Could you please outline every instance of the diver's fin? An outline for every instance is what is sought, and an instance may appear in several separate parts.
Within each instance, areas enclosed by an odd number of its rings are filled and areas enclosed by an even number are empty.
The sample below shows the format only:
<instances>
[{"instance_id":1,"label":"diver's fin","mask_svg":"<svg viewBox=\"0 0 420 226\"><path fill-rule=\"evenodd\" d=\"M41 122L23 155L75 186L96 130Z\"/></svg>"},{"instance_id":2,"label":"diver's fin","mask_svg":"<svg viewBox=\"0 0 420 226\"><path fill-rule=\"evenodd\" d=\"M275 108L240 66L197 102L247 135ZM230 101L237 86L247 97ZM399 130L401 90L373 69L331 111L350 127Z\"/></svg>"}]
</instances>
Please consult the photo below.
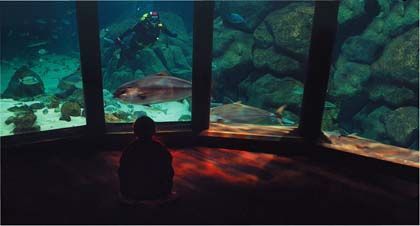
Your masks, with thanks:
<instances>
[{"instance_id":1,"label":"diver's fin","mask_svg":"<svg viewBox=\"0 0 420 226\"><path fill-rule=\"evenodd\" d=\"M281 118L281 116L287 105L283 105L277 109L275 113L276 116L280 118Z\"/></svg>"}]
</instances>

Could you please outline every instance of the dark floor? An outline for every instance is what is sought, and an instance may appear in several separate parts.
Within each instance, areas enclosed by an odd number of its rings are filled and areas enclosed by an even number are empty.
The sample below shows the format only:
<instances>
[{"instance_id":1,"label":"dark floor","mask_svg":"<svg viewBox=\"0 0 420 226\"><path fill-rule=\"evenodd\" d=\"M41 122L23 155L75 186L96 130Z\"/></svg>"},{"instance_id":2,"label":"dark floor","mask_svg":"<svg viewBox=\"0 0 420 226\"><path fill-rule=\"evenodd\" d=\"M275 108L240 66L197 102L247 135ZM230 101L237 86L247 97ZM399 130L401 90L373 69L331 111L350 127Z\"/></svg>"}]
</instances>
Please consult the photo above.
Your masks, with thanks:
<instances>
[{"instance_id":1,"label":"dark floor","mask_svg":"<svg viewBox=\"0 0 420 226\"><path fill-rule=\"evenodd\" d=\"M287 158L274 155L222 149L198 148L172 150L176 175L174 189L180 195L177 200L165 206L153 209L141 207L131 208L120 205L117 200L118 184L117 171L120 151L107 151L94 154L88 154L81 151L73 152L20 153L7 156L6 164L2 166L2 224L359 224L419 224L418 184L374 174L370 177L358 177L339 169L300 157Z\"/></svg>"}]
</instances>

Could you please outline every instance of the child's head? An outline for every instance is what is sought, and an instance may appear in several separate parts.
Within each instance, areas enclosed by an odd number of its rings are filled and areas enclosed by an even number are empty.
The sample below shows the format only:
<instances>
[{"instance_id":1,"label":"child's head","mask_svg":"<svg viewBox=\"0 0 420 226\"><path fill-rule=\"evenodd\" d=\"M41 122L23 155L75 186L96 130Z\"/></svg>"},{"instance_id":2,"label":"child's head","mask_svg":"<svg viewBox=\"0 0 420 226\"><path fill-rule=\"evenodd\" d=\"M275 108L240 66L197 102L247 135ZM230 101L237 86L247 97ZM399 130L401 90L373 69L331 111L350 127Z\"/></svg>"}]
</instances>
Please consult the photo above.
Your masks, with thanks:
<instances>
[{"instance_id":1,"label":"child's head","mask_svg":"<svg viewBox=\"0 0 420 226\"><path fill-rule=\"evenodd\" d=\"M147 116L141 116L143 117L139 117L135 122L133 126L134 133L138 138L147 139L151 139L154 134L155 134L156 130L154 121L149 117Z\"/></svg>"}]
</instances>

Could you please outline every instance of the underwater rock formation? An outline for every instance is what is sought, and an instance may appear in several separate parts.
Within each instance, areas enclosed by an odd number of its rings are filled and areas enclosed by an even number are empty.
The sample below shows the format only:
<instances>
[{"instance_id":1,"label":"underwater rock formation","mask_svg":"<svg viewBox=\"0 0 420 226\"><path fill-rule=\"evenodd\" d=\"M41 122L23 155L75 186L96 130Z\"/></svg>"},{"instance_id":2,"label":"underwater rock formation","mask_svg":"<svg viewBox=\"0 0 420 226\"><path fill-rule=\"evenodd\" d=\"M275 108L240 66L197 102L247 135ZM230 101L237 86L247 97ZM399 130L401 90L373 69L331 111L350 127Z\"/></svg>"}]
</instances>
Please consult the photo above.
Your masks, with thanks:
<instances>
[{"instance_id":1,"label":"underwater rock formation","mask_svg":"<svg viewBox=\"0 0 420 226\"><path fill-rule=\"evenodd\" d=\"M61 115L65 117L68 116L80 116L81 114L81 108L79 104L75 102L65 102L61 107Z\"/></svg>"},{"instance_id":2,"label":"underwater rock formation","mask_svg":"<svg viewBox=\"0 0 420 226\"><path fill-rule=\"evenodd\" d=\"M132 81L132 80L136 79L132 70L128 67L123 66L118 70L114 72L111 74L107 73L107 76L104 76L104 88L111 90L114 90L121 85L126 82Z\"/></svg>"},{"instance_id":3,"label":"underwater rock formation","mask_svg":"<svg viewBox=\"0 0 420 226\"><path fill-rule=\"evenodd\" d=\"M11 98L15 99L33 97L44 93L44 85L42 80L40 76L26 66L21 66L14 74L10 80L6 89L1 96L3 98Z\"/></svg>"},{"instance_id":4,"label":"underwater rock formation","mask_svg":"<svg viewBox=\"0 0 420 226\"><path fill-rule=\"evenodd\" d=\"M394 107L403 106L410 103L415 104L416 98L416 94L411 90L407 88L391 84L384 84L372 83L368 89L369 95L369 99L374 102L380 103L384 102L386 105Z\"/></svg>"},{"instance_id":5,"label":"underwater rock formation","mask_svg":"<svg viewBox=\"0 0 420 226\"><path fill-rule=\"evenodd\" d=\"M414 134L419 128L419 109L415 107L402 107L395 110L389 114L385 118L385 128L387 133L390 138L395 144L400 146L407 147L412 144L413 140L418 139L418 134Z\"/></svg>"},{"instance_id":6,"label":"underwater rock formation","mask_svg":"<svg viewBox=\"0 0 420 226\"><path fill-rule=\"evenodd\" d=\"M139 51L136 56L136 62L138 63L135 68L136 69L140 69L146 74L153 74L164 71L168 71L168 70L161 61L156 53L150 48L146 48L144 49Z\"/></svg>"},{"instance_id":7,"label":"underwater rock formation","mask_svg":"<svg viewBox=\"0 0 420 226\"><path fill-rule=\"evenodd\" d=\"M253 55L252 60L255 67L259 69L267 69L275 73L286 75L294 75L301 70L301 66L299 62L289 57L280 54L274 51L274 47L271 47L267 49L261 49L257 48L253 51Z\"/></svg>"},{"instance_id":8,"label":"underwater rock formation","mask_svg":"<svg viewBox=\"0 0 420 226\"><path fill-rule=\"evenodd\" d=\"M330 131L334 131L339 130L338 117L340 109L336 106L328 106L325 103L324 112L322 123L322 126L323 130Z\"/></svg>"},{"instance_id":9,"label":"underwater rock formation","mask_svg":"<svg viewBox=\"0 0 420 226\"><path fill-rule=\"evenodd\" d=\"M257 47L262 48L267 48L272 45L283 52L284 52L289 56L304 61L307 57L312 29L312 22L314 11L313 4L300 2L298 3L292 3L281 9L271 12L257 28L254 32L254 37Z\"/></svg>"},{"instance_id":10,"label":"underwater rock formation","mask_svg":"<svg viewBox=\"0 0 420 226\"><path fill-rule=\"evenodd\" d=\"M338 21L340 25L351 22L352 20L357 19L357 18L362 16L365 12L364 7L365 9L365 3L364 1L346 0L341 0L340 2L338 16Z\"/></svg>"},{"instance_id":11,"label":"underwater rock formation","mask_svg":"<svg viewBox=\"0 0 420 226\"><path fill-rule=\"evenodd\" d=\"M354 125L360 132L359 134L364 137L375 140L379 140L385 143L390 143L386 141L388 140L388 135L385 128L385 117L391 114L392 110L385 106L381 106L368 113L369 108L365 107L362 111L355 115L354 120Z\"/></svg>"},{"instance_id":12,"label":"underwater rock formation","mask_svg":"<svg viewBox=\"0 0 420 226\"><path fill-rule=\"evenodd\" d=\"M286 109L296 114L299 114L302 96L303 96L303 84L300 82L289 77L281 78L276 78L270 74L266 74L249 85L247 89L247 95L249 99L246 103L257 107L261 107L264 109L276 109L281 106L285 104L287 105Z\"/></svg>"},{"instance_id":13,"label":"underwater rock formation","mask_svg":"<svg viewBox=\"0 0 420 226\"><path fill-rule=\"evenodd\" d=\"M163 46L159 46L158 48L154 48L154 50L166 68L168 68L170 73L175 76L190 80L191 78L192 73L192 69L184 55L181 48L177 46L168 45L170 46L167 47Z\"/></svg>"},{"instance_id":14,"label":"underwater rock formation","mask_svg":"<svg viewBox=\"0 0 420 226\"><path fill-rule=\"evenodd\" d=\"M228 96L231 98L235 98L239 83L246 78L249 72L253 69L252 60L252 52L253 39L251 34L244 33L244 32L228 28L225 28L219 24L220 25L215 25L214 31L213 40L216 45L213 54L213 93L218 93L214 97L218 99L224 96Z\"/></svg>"},{"instance_id":15,"label":"underwater rock formation","mask_svg":"<svg viewBox=\"0 0 420 226\"><path fill-rule=\"evenodd\" d=\"M346 40L343 44L341 48L342 53L344 57L350 61L365 64L370 64L374 62L379 56L382 46L372 40L359 36L352 36Z\"/></svg>"},{"instance_id":16,"label":"underwater rock formation","mask_svg":"<svg viewBox=\"0 0 420 226\"><path fill-rule=\"evenodd\" d=\"M375 17L373 21L369 25L362 34L362 36L370 40L374 40L377 44L383 45L389 41L392 38L401 34L414 27L418 27L419 15L419 0L408 0L406 1L390 1L397 3L381 8L383 8L380 16ZM386 10L387 7L390 7L390 9Z\"/></svg>"},{"instance_id":17,"label":"underwater rock formation","mask_svg":"<svg viewBox=\"0 0 420 226\"><path fill-rule=\"evenodd\" d=\"M418 37L419 30L418 28L414 28L409 31L393 39L385 48L382 55L376 62L372 64L372 71L374 76L382 80L388 80L413 87L418 87L419 79L418 66L419 52Z\"/></svg>"},{"instance_id":18,"label":"underwater rock formation","mask_svg":"<svg viewBox=\"0 0 420 226\"><path fill-rule=\"evenodd\" d=\"M357 95L361 93L366 83L369 79L371 75L370 65L349 62L344 59L339 59L336 64L336 69L333 75L330 86L331 87L330 91L330 95L335 97L346 98L351 97Z\"/></svg>"}]
</instances>

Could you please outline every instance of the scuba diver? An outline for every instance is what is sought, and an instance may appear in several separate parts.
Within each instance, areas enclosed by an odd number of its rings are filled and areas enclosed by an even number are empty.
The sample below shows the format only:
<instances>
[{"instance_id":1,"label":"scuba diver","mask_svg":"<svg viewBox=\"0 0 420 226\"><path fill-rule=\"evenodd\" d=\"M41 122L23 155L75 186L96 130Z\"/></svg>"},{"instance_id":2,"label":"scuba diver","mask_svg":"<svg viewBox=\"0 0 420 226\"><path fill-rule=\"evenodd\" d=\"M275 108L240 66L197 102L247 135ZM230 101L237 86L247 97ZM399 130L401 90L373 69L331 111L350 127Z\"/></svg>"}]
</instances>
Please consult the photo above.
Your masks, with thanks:
<instances>
[{"instance_id":1,"label":"scuba diver","mask_svg":"<svg viewBox=\"0 0 420 226\"><path fill-rule=\"evenodd\" d=\"M177 34L170 31L163 24L160 20L158 12L154 11L145 14L141 17L139 22L135 26L121 34L114 42L117 46L121 48L120 58L117 65L118 69L126 59L132 59L135 55L137 51L145 48L154 44L159 38L161 32L171 37L176 38ZM128 45L123 45L122 41L126 36L132 34L131 40Z\"/></svg>"}]
</instances>

